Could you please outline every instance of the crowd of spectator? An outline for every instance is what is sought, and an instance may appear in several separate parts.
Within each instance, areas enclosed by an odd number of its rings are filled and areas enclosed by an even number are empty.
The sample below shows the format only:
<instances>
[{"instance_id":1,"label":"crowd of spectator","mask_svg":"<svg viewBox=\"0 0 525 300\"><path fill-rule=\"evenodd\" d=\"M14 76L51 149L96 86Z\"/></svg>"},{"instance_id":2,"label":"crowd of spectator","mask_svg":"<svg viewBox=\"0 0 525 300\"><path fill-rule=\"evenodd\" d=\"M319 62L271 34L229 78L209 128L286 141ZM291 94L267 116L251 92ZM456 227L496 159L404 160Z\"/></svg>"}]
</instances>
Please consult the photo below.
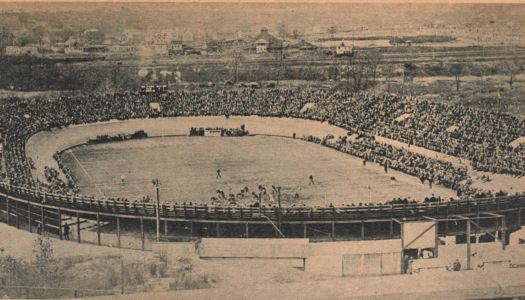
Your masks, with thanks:
<instances>
[{"instance_id":1,"label":"crowd of spectator","mask_svg":"<svg viewBox=\"0 0 525 300\"><path fill-rule=\"evenodd\" d=\"M454 166L452 163L436 159L413 152L406 149L396 148L391 145L376 141L373 135L368 134L353 141L346 137L339 137L338 141L333 141L328 137L322 140L311 136L306 136L305 140L321 144L363 159L363 166L368 161L384 166L385 170L389 168L414 176L420 179L422 184L428 182L430 189L435 183L457 191L457 196L468 195L475 194L478 190L473 188L468 184L461 182L467 179L467 167L463 166Z\"/></svg>"},{"instance_id":2,"label":"crowd of spectator","mask_svg":"<svg viewBox=\"0 0 525 300\"><path fill-rule=\"evenodd\" d=\"M498 114L488 111L465 107L461 105L446 105L423 100L412 99L404 102L404 110L412 115L404 122L390 126L383 126L375 128L375 134L457 157L470 160L474 169L493 173L506 174L520 177L525 175L525 147L522 145L514 148L510 146L511 142L525 135L525 120L508 114Z\"/></svg>"},{"instance_id":3,"label":"crowd of spectator","mask_svg":"<svg viewBox=\"0 0 525 300\"><path fill-rule=\"evenodd\" d=\"M55 193L77 193L70 171L62 167L67 183L61 181L53 168L45 169L47 182L40 182L32 176L31 169L32 165L25 155L25 142L31 135L41 130L72 125L108 121L113 119L154 118L161 115L165 117L223 115L227 117L252 115L311 119L338 126L348 131L348 136L322 139L308 137L311 141L325 145L375 163L418 177L423 183L440 184L458 191L458 195L471 195L480 192L466 184L467 169L444 161L432 158L376 141L374 135L389 138L468 160L476 170L520 176L525 175L525 147L510 148L509 143L525 134L525 120L514 116L469 108L458 105L446 105L394 95L371 95L336 92L325 90L288 90L267 89L263 90L215 90L179 91L162 96L154 95L125 94L65 95L53 100L35 99L10 101L0 106L0 132L4 138L3 149L6 168L5 175L12 185L28 188L40 187ZM152 108L149 103L160 103L160 111ZM401 121L395 119L407 114L411 116ZM314 103L310 108L302 110L306 103ZM236 135L238 131L234 130L230 134Z\"/></svg>"}]
</instances>

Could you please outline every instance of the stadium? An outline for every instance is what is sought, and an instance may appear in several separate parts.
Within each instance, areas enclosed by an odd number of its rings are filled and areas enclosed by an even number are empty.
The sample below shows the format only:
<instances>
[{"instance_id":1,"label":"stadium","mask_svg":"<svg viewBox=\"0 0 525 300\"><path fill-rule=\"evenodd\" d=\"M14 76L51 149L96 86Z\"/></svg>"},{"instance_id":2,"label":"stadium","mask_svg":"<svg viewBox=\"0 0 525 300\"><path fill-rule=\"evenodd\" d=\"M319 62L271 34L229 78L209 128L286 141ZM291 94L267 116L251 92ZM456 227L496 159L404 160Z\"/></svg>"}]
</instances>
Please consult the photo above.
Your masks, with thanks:
<instances>
[{"instance_id":1,"label":"stadium","mask_svg":"<svg viewBox=\"0 0 525 300\"><path fill-rule=\"evenodd\" d=\"M276 245L275 238L307 239L311 242L370 240L401 241L401 247L391 251L389 272L400 272L404 254L416 255L427 248L437 257L439 245L451 237L459 244L467 244L499 241L504 249L509 243L510 234L521 227L525 200L519 189L525 169L522 144L510 144L524 134L525 122L520 118L454 105L439 104L396 95L368 95L317 90L298 91L264 90L221 90L182 91L161 95L118 94L62 97L54 101L35 99L13 102L1 106L2 166L5 182L0 185L2 221L28 231L68 239L70 234L77 242L149 250L155 246L154 241L175 242L194 241L207 238L229 238L228 242L238 246L240 242L231 239L263 238ZM291 257L306 258L292 249L287 252ZM431 231L430 241L417 245Z\"/></svg>"}]
</instances>

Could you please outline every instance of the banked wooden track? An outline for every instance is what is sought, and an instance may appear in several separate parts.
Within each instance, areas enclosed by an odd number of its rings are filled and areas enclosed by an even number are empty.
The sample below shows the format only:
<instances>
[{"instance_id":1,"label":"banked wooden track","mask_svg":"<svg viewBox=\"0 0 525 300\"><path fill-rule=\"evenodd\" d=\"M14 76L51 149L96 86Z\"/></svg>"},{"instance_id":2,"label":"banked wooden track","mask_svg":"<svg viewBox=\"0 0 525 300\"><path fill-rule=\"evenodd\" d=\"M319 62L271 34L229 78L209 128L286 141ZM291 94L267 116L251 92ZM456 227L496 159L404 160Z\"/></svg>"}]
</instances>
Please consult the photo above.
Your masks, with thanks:
<instances>
[{"instance_id":1,"label":"banked wooden track","mask_svg":"<svg viewBox=\"0 0 525 300\"><path fill-rule=\"evenodd\" d=\"M325 233L332 239L378 239L399 237L399 228L395 226L401 222L425 219L436 219L440 224L438 232L439 236L464 234L464 230L453 217L466 217L478 220L479 224L483 224L484 230L497 231L503 227L506 231L512 231L522 225L522 210L525 206L525 196L518 195L505 197L477 199L466 199L450 202L389 205L331 207L297 207L281 208L228 207L176 205L172 206L160 205L159 216L167 234L168 223L182 225L177 228L189 228L189 232L169 232L174 235L198 237L210 235L198 230L199 226L217 228L216 237L231 236L224 228L235 231L234 237L275 237L279 229L285 237L307 237L314 238L320 235L326 238ZM20 222L33 225L44 224L44 230L62 237L63 215L69 216L73 225L80 220L79 216L86 219L122 222L124 220L141 222L141 235L144 236L143 223L156 221L156 205L152 203L135 203L97 200L92 198L51 194L29 189L13 187L1 182L0 187L0 210L4 221L11 225L15 223L18 228ZM503 219L503 223L493 222L493 215ZM258 227L253 231L249 226ZM100 227L98 233L100 245ZM220 226L225 226L221 232Z\"/></svg>"}]
</instances>

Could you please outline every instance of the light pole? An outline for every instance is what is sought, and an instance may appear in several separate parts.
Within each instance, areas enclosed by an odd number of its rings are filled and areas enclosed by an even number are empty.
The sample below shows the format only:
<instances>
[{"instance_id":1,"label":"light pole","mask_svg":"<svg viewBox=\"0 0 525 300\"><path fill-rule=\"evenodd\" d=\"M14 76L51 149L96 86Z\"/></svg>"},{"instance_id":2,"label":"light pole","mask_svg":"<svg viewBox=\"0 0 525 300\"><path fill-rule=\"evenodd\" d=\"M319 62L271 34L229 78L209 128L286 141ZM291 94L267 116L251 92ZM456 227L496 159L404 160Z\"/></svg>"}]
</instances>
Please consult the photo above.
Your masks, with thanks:
<instances>
[{"instance_id":1,"label":"light pole","mask_svg":"<svg viewBox=\"0 0 525 300\"><path fill-rule=\"evenodd\" d=\"M160 181L157 179L153 179L152 182L156 189L156 196L157 194L156 201L156 241L159 242L160 240L160 223L159 204L160 204L159 189Z\"/></svg>"}]
</instances>

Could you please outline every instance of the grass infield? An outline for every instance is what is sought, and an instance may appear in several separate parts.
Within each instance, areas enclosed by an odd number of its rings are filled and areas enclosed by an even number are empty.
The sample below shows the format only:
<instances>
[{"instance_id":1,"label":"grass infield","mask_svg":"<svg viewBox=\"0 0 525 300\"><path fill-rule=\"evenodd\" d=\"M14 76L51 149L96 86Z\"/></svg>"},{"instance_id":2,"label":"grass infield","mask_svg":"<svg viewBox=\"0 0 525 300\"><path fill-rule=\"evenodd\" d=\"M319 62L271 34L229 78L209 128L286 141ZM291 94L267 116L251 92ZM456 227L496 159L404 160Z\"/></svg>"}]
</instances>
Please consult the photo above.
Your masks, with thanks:
<instances>
[{"instance_id":1,"label":"grass infield","mask_svg":"<svg viewBox=\"0 0 525 300\"><path fill-rule=\"evenodd\" d=\"M379 165L369 162L364 167L361 159L322 146L291 138L262 136L244 137L167 137L92 145L80 145L62 153L63 162L72 170L77 185L81 188L81 194L119 198L138 199L147 195L154 200L155 192L151 179L158 178L161 183L160 193L161 201L209 203L211 198L217 195L216 190L237 194L243 187L248 187L250 192L257 191L259 185L265 186L268 192L272 190L271 185L281 186L282 203L286 206L297 205L312 205L384 202L395 197L408 197L419 200L432 195L450 198L455 192L437 185L431 189L414 177L389 169L387 174ZM249 195L242 202L248 204L256 201ZM217 178L217 170L221 171L222 178ZM391 176L396 178L394 185L390 181ZM315 184L308 182L311 174ZM300 198L295 198L297 192Z\"/></svg>"}]
</instances>

